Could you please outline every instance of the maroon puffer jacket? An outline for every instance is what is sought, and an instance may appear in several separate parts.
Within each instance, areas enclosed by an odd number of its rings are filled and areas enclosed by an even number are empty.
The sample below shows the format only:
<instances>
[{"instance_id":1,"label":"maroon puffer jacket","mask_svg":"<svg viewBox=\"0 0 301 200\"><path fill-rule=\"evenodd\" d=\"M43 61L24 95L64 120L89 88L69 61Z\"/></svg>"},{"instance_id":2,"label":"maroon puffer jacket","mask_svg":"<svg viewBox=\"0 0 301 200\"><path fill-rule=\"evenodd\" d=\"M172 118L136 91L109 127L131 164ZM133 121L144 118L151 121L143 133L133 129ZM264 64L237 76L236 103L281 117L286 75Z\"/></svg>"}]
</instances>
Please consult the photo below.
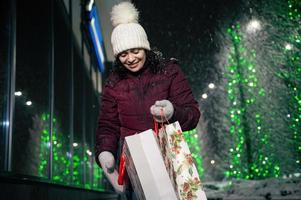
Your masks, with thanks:
<instances>
[{"instance_id":1,"label":"maroon puffer jacket","mask_svg":"<svg viewBox=\"0 0 301 200\"><path fill-rule=\"evenodd\" d=\"M96 161L100 166L97 156L103 151L111 151L115 157L119 140L127 136L144 131L148 129L154 128L153 118L150 112L150 107L158 100L168 99L173 104L175 111L173 116L170 122L179 121L183 131L195 128L199 120L200 114L198 105L192 94L189 84L176 61L170 61L165 66L163 72L156 74L151 73L147 67L139 76L128 75L125 79L118 79L116 74L111 74L104 89L103 93L97 132L96 135Z\"/></svg>"}]
</instances>

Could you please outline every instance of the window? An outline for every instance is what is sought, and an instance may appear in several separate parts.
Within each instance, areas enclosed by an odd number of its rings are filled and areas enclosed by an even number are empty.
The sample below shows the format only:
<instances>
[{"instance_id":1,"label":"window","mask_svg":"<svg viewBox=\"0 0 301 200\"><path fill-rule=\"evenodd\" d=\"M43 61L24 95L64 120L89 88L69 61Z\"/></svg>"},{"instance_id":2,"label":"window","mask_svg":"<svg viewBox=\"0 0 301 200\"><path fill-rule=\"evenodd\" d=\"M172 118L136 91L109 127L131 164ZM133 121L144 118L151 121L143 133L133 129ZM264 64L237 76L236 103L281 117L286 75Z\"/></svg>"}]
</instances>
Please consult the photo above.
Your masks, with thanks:
<instances>
[{"instance_id":1,"label":"window","mask_svg":"<svg viewBox=\"0 0 301 200\"><path fill-rule=\"evenodd\" d=\"M50 1L34 1L35 6L25 1L17 1L17 8L16 57L16 83L15 90L21 92L22 96L16 96L15 101L14 119L13 124L12 170L17 173L38 176L40 172L39 165L47 165L48 151L43 152L43 149L49 148L49 143L43 143L43 133L49 132L49 55L51 47L50 38L51 29L50 22L51 13L50 12ZM42 173L47 176L47 170Z\"/></svg>"},{"instance_id":2,"label":"window","mask_svg":"<svg viewBox=\"0 0 301 200\"><path fill-rule=\"evenodd\" d=\"M0 27L2 27L0 33L0 134L0 171L4 170L5 160L5 154L7 137L7 131L6 131L8 126L7 111L6 107L8 99L8 93L7 89L8 81L8 74L9 56L9 52L11 49L10 47L9 49L10 33L9 31L11 27L10 19L11 20L9 11L10 3L9 1L1 1L0 6Z\"/></svg>"}]
</instances>

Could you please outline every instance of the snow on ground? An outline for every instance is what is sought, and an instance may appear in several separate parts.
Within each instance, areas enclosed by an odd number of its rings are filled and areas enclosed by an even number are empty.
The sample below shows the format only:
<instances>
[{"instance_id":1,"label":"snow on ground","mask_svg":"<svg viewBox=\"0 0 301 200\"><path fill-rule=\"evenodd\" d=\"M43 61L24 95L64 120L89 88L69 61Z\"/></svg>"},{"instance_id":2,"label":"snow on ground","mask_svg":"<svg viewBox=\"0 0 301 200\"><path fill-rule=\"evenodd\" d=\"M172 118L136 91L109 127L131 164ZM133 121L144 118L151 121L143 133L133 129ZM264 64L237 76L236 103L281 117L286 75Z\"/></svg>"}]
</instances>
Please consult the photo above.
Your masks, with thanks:
<instances>
[{"instance_id":1,"label":"snow on ground","mask_svg":"<svg viewBox=\"0 0 301 200\"><path fill-rule=\"evenodd\" d=\"M292 178L273 178L261 180L237 180L217 182L204 182L203 184L208 200L256 200L281 200L301 200L301 177L296 177Z\"/></svg>"}]
</instances>

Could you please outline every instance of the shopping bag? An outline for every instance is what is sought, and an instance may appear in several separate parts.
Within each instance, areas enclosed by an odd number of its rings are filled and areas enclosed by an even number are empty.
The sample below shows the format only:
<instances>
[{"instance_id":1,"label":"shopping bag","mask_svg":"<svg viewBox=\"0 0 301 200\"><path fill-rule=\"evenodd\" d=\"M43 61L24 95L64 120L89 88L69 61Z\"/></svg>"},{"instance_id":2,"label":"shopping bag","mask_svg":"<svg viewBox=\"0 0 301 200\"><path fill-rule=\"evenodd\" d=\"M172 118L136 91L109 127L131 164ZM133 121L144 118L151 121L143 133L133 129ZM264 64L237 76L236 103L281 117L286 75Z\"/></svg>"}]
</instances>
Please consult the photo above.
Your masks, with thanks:
<instances>
[{"instance_id":1,"label":"shopping bag","mask_svg":"<svg viewBox=\"0 0 301 200\"><path fill-rule=\"evenodd\" d=\"M158 145L156 137L154 134L153 130L150 129L141 133L126 137L125 138L125 146L126 170L128 174L134 191L136 196L140 200L177 200L177 196L170 179L164 164L163 158Z\"/></svg>"},{"instance_id":2,"label":"shopping bag","mask_svg":"<svg viewBox=\"0 0 301 200\"><path fill-rule=\"evenodd\" d=\"M179 122L174 122L174 123L162 126L158 131L159 145L164 159L165 165L169 174L170 178L177 193L179 199L184 200L207 200L206 196L202 188L201 182L189 148L183 136L181 128Z\"/></svg>"}]
</instances>

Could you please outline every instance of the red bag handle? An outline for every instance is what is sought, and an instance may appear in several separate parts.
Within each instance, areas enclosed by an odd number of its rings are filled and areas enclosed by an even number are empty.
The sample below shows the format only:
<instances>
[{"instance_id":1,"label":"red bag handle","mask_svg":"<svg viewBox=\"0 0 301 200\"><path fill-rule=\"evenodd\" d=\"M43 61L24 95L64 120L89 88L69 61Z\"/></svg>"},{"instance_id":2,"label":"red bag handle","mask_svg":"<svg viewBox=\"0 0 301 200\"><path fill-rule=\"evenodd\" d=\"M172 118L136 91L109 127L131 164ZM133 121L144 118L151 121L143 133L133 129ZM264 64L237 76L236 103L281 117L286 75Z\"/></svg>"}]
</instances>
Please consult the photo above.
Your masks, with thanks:
<instances>
[{"instance_id":1,"label":"red bag handle","mask_svg":"<svg viewBox=\"0 0 301 200\"><path fill-rule=\"evenodd\" d=\"M125 168L126 161L125 150L125 145L123 144L122 152L120 158L119 166L118 173L119 171L118 179L117 181L119 185L123 185L124 184Z\"/></svg>"},{"instance_id":2,"label":"red bag handle","mask_svg":"<svg viewBox=\"0 0 301 200\"><path fill-rule=\"evenodd\" d=\"M164 118L165 120L169 125L169 122L165 114L163 109L160 110L161 123L161 127L163 127L164 123L163 125ZM156 135L157 136L158 136L159 130L159 124L155 119L155 117L153 117L154 125L154 131Z\"/></svg>"}]
</instances>

